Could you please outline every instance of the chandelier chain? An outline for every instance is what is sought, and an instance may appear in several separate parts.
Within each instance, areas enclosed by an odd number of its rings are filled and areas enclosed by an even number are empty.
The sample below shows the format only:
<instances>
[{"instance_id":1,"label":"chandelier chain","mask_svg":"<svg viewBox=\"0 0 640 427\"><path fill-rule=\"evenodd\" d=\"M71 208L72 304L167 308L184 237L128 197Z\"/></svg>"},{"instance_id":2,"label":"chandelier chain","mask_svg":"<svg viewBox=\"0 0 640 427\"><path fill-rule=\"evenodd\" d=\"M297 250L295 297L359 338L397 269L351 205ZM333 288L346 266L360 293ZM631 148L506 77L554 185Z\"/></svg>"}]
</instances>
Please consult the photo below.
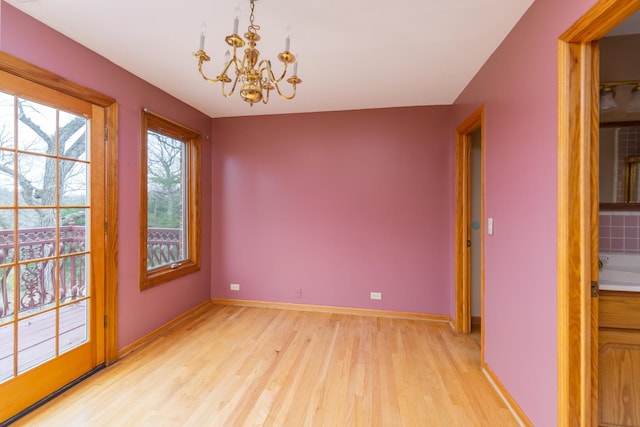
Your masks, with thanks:
<instances>
[{"instance_id":1,"label":"chandelier chain","mask_svg":"<svg viewBox=\"0 0 640 427\"><path fill-rule=\"evenodd\" d=\"M254 21L254 12L255 4L253 0L250 3L250 14L249 21L250 19L250 24L248 27L248 31L252 33L257 34L257 31L260 30L260 26L255 24Z\"/></svg>"}]
</instances>

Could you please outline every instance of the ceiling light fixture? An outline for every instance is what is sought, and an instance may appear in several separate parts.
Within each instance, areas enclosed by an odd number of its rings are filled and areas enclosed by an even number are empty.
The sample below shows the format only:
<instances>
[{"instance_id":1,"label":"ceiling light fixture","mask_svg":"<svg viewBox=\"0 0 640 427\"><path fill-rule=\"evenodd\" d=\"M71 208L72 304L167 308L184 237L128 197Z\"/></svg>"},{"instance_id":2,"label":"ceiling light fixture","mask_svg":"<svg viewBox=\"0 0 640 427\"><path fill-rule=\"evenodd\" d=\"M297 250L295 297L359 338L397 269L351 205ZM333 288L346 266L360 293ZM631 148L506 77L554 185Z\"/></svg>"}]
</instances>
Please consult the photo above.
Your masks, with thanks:
<instances>
[{"instance_id":1,"label":"ceiling light fixture","mask_svg":"<svg viewBox=\"0 0 640 427\"><path fill-rule=\"evenodd\" d=\"M203 63L211 60L204 50L205 32L201 32L199 50L193 54L198 58L198 71L206 81L213 83L221 82L223 96L228 97L232 96L240 82L240 97L251 106L258 102L268 103L270 91L275 89L280 97L287 100L293 99L296 94L296 86L303 81L297 76L298 64L295 57L290 51L290 37L286 38L284 51L278 54L278 58L284 65L284 70L278 78L273 73L270 60L263 59L259 61L259 52L256 48L256 44L260 39L258 32L261 26L254 24L254 14L255 0L250 0L250 11L249 25L243 39L238 34L238 15L234 20L233 33L225 38L226 43L234 49L232 57L227 50L225 57L225 65L220 74L214 79L208 78L203 71ZM290 96L282 93L280 85L286 77L289 64L293 64L293 75L285 81L291 85L293 90ZM242 58L238 58L237 49L245 46L245 40L248 45L244 50ZM231 79L228 74L231 67L235 73L235 78ZM229 83L233 83L230 90L226 92L224 86Z\"/></svg>"},{"instance_id":2,"label":"ceiling light fixture","mask_svg":"<svg viewBox=\"0 0 640 427\"><path fill-rule=\"evenodd\" d=\"M619 109L619 107L624 107L623 111L627 113L640 113L640 81L636 80L604 82L600 83L600 112L603 113L611 112Z\"/></svg>"},{"instance_id":3,"label":"ceiling light fixture","mask_svg":"<svg viewBox=\"0 0 640 427\"><path fill-rule=\"evenodd\" d=\"M617 103L615 99L614 88L607 86L605 86L600 89L600 112L605 113L611 111L616 110L618 107Z\"/></svg>"},{"instance_id":4,"label":"ceiling light fixture","mask_svg":"<svg viewBox=\"0 0 640 427\"><path fill-rule=\"evenodd\" d=\"M640 112L640 82L631 91L631 97L628 103L625 111L631 113L636 113Z\"/></svg>"}]
</instances>

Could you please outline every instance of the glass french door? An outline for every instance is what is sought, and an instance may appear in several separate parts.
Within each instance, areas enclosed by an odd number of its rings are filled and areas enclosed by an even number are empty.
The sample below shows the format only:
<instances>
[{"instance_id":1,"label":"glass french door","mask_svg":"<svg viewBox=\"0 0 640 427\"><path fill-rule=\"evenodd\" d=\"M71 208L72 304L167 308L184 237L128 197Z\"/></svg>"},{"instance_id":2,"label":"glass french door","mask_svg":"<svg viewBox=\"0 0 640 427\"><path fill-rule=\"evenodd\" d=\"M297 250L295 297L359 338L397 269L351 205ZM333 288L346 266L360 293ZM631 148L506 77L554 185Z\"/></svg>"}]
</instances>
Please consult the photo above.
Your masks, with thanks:
<instances>
[{"instance_id":1,"label":"glass french door","mask_svg":"<svg viewBox=\"0 0 640 427\"><path fill-rule=\"evenodd\" d=\"M94 127L103 125L103 117L93 117L93 105L5 73L0 73L0 422L12 416L104 362L103 329L97 320L102 317L103 280L94 262L96 255L92 242L101 237L97 232L104 203L99 199L103 192L94 186L104 181L99 175L104 168L91 166L99 157L95 146L102 143Z\"/></svg>"}]
</instances>

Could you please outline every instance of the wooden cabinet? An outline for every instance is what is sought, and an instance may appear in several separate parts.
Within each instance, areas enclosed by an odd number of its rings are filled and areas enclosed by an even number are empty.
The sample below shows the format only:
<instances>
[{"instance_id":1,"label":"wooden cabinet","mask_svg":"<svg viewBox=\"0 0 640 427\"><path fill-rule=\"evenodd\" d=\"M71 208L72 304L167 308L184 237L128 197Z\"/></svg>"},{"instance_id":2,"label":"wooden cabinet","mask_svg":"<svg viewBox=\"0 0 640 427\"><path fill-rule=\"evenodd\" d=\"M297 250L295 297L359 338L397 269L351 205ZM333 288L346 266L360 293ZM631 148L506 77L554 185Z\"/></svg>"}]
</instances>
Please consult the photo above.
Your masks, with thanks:
<instances>
[{"instance_id":1,"label":"wooden cabinet","mask_svg":"<svg viewBox=\"0 0 640 427\"><path fill-rule=\"evenodd\" d=\"M602 291L599 304L599 425L604 426L629 426L640 427L640 293Z\"/></svg>"}]
</instances>

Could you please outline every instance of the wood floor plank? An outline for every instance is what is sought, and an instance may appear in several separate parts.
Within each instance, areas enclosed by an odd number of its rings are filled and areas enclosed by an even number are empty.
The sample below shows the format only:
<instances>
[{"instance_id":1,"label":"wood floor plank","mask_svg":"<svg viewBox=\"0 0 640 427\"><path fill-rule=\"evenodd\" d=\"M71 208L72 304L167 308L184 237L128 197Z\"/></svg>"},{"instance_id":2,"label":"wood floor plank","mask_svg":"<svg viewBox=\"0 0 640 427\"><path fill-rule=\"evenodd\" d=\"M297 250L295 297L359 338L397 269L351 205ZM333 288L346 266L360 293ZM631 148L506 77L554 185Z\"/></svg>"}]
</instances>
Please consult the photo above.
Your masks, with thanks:
<instances>
[{"instance_id":1,"label":"wood floor plank","mask_svg":"<svg viewBox=\"0 0 640 427\"><path fill-rule=\"evenodd\" d=\"M468 336L455 336L447 325L416 320L214 305L209 309L165 332L161 336L17 422L16 426L316 426L517 426L517 422L490 386L481 371L477 341Z\"/></svg>"}]
</instances>

